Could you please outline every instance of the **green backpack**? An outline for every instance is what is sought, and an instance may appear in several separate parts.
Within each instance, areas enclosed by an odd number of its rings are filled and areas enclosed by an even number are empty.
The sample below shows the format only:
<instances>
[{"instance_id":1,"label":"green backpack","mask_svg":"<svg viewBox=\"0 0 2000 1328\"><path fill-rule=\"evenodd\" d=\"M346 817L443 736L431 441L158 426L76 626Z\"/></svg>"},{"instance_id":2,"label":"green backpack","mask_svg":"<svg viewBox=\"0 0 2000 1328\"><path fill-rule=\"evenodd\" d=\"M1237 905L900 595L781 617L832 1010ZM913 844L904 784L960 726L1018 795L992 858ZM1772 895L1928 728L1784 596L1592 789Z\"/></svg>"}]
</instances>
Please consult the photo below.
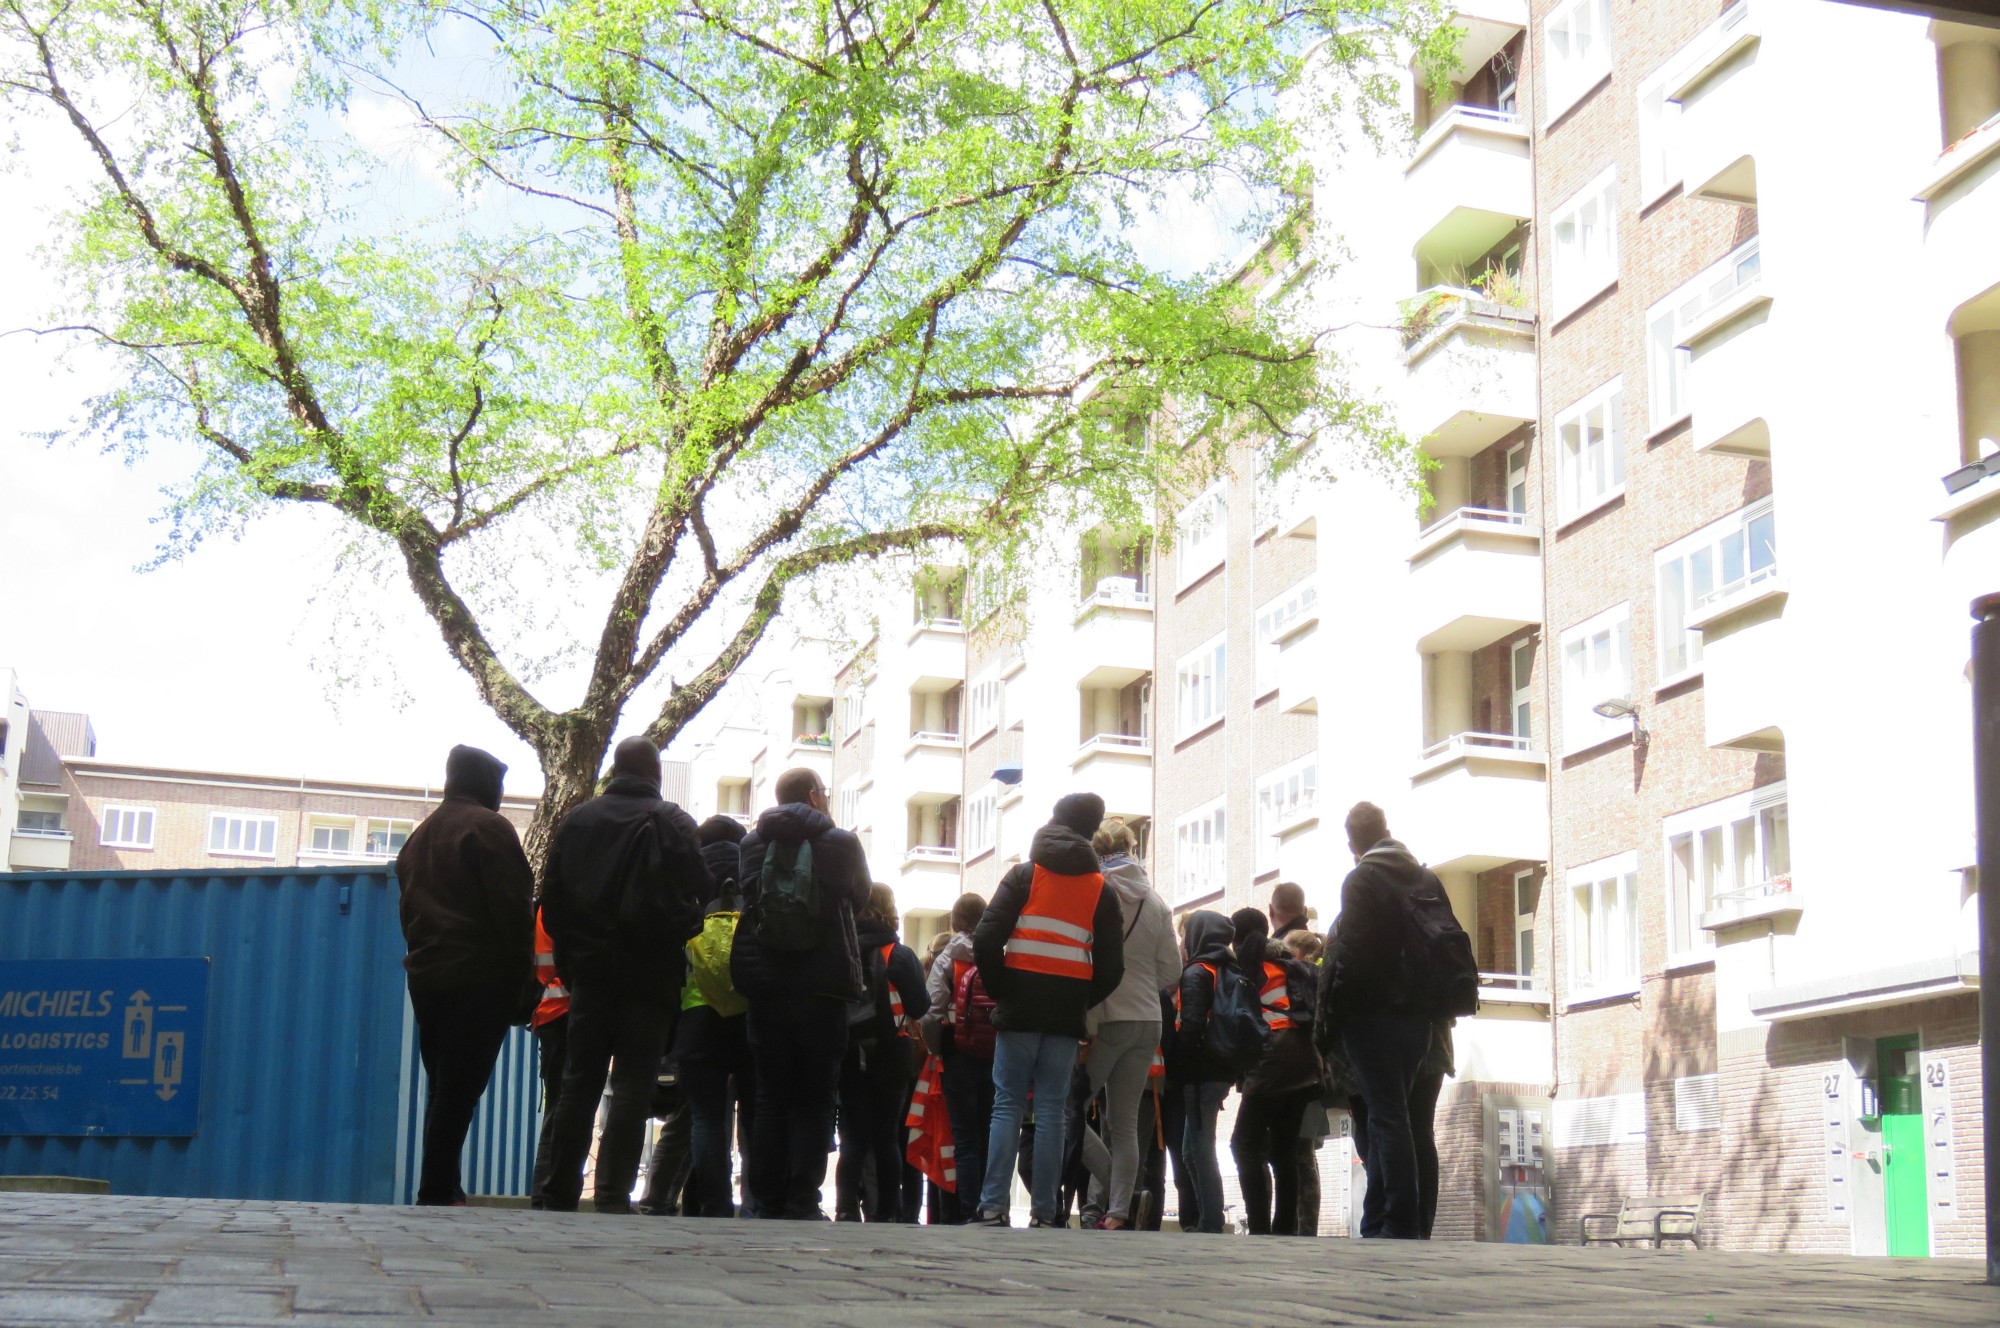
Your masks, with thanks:
<instances>
[{"instance_id":1,"label":"green backpack","mask_svg":"<svg viewBox=\"0 0 2000 1328\"><path fill-rule=\"evenodd\" d=\"M724 1018L746 1013L749 1003L735 990L730 967L734 938L740 914L734 909L734 882L724 887L720 907L706 915L701 932L686 945L690 980L703 1001Z\"/></svg>"}]
</instances>

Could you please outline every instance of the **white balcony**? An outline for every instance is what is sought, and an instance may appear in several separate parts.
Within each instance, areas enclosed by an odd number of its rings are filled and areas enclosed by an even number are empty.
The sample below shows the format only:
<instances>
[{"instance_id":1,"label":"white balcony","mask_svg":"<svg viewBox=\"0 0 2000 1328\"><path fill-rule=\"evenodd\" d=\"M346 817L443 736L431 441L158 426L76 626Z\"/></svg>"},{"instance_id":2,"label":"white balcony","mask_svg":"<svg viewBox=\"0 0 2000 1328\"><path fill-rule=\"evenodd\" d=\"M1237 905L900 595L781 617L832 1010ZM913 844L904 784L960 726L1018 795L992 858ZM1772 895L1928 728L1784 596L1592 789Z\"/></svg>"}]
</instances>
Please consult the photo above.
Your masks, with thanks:
<instances>
[{"instance_id":1,"label":"white balcony","mask_svg":"<svg viewBox=\"0 0 2000 1328\"><path fill-rule=\"evenodd\" d=\"M66 870L70 864L73 837L69 831L27 831L16 829L11 834L8 864L13 870Z\"/></svg>"},{"instance_id":2,"label":"white balcony","mask_svg":"<svg viewBox=\"0 0 2000 1328\"><path fill-rule=\"evenodd\" d=\"M1723 275L1705 292L1706 302L1682 323L1682 344L1693 356L1689 376L1692 442L1696 451L1751 457L1769 457L1770 437L1766 416L1775 379L1772 332L1768 326L1773 304L1770 286L1763 278L1759 240L1752 239L1721 264Z\"/></svg>"},{"instance_id":3,"label":"white balcony","mask_svg":"<svg viewBox=\"0 0 2000 1328\"><path fill-rule=\"evenodd\" d=\"M1072 760L1071 791L1091 791L1103 798L1109 815L1149 816L1153 805L1152 749L1149 738L1128 734L1098 733L1084 742Z\"/></svg>"},{"instance_id":4,"label":"white balcony","mask_svg":"<svg viewBox=\"0 0 2000 1328\"><path fill-rule=\"evenodd\" d=\"M947 911L962 891L962 872L959 848L917 845L905 851L896 887L898 905L906 914L916 910Z\"/></svg>"},{"instance_id":5,"label":"white balcony","mask_svg":"<svg viewBox=\"0 0 2000 1328\"><path fill-rule=\"evenodd\" d=\"M1681 104L1679 149L1686 195L1753 205L1757 196L1755 161L1761 137L1774 118L1773 87L1758 65L1764 26L1763 6L1754 0L1739 0L1673 58L1678 62L1666 96ZM1806 111L1795 103L1790 109L1795 117Z\"/></svg>"},{"instance_id":6,"label":"white balcony","mask_svg":"<svg viewBox=\"0 0 2000 1328\"><path fill-rule=\"evenodd\" d=\"M1424 311L1425 323L1404 351L1407 375L1402 386L1401 424L1406 435L1434 457L1474 456L1536 416L1537 384L1534 316L1526 311L1489 301L1472 291L1437 286L1420 294L1414 307Z\"/></svg>"},{"instance_id":7,"label":"white balcony","mask_svg":"<svg viewBox=\"0 0 2000 1328\"><path fill-rule=\"evenodd\" d=\"M955 681L964 681L966 648L963 625L954 620L934 619L914 625L907 639L906 670L910 676Z\"/></svg>"},{"instance_id":8,"label":"white balcony","mask_svg":"<svg viewBox=\"0 0 2000 1328\"><path fill-rule=\"evenodd\" d=\"M1460 507L1420 532L1416 549L1409 559L1411 574L1407 597L1421 652L1470 651L1484 647L1522 627L1542 621L1542 576L1538 532L1518 513Z\"/></svg>"},{"instance_id":9,"label":"white balcony","mask_svg":"<svg viewBox=\"0 0 2000 1328\"><path fill-rule=\"evenodd\" d=\"M1458 50L1461 70L1469 74L1490 62L1505 46L1524 31L1528 23L1527 0L1460 0L1451 7L1450 25L1463 33Z\"/></svg>"},{"instance_id":10,"label":"white balcony","mask_svg":"<svg viewBox=\"0 0 2000 1328\"><path fill-rule=\"evenodd\" d=\"M1777 566L1718 588L1694 606L1688 622L1703 634L1703 704L1706 741L1709 746L1761 751L1784 750L1782 698L1798 688L1783 615L1789 592Z\"/></svg>"},{"instance_id":11,"label":"white balcony","mask_svg":"<svg viewBox=\"0 0 2000 1328\"><path fill-rule=\"evenodd\" d=\"M1436 871L1483 871L1517 861L1543 861L1548 854L1547 756L1513 735L1460 733L1425 749L1413 778L1410 805L1416 817L1409 842L1422 845L1429 865Z\"/></svg>"},{"instance_id":12,"label":"white balcony","mask_svg":"<svg viewBox=\"0 0 2000 1328\"><path fill-rule=\"evenodd\" d=\"M1532 214L1532 185L1527 126L1519 114L1457 104L1444 112L1419 139L1405 173L1404 199L1407 220L1413 236L1413 253L1420 263L1441 271L1465 270Z\"/></svg>"},{"instance_id":13,"label":"white balcony","mask_svg":"<svg viewBox=\"0 0 2000 1328\"><path fill-rule=\"evenodd\" d=\"M1275 639L1279 652L1277 659L1278 707L1282 714L1316 714L1318 710L1318 688L1324 671L1321 666L1318 611L1312 610L1286 625L1285 631Z\"/></svg>"},{"instance_id":14,"label":"white balcony","mask_svg":"<svg viewBox=\"0 0 2000 1328\"><path fill-rule=\"evenodd\" d=\"M1996 115L1937 158L1917 192L1927 205L1924 251L1926 307L1946 316L2000 284L2000 245L1993 241L2000 232L2000 115ZM1968 330L1954 321L1954 335Z\"/></svg>"},{"instance_id":15,"label":"white balcony","mask_svg":"<svg viewBox=\"0 0 2000 1328\"><path fill-rule=\"evenodd\" d=\"M1553 1046L1547 993L1486 986L1482 990L1480 1011L1471 1018L1459 1020L1452 1032L1457 1082L1467 1083L1543 1085L1553 1082Z\"/></svg>"},{"instance_id":16,"label":"white balcony","mask_svg":"<svg viewBox=\"0 0 2000 1328\"><path fill-rule=\"evenodd\" d=\"M912 736L904 751L902 782L913 798L941 799L961 795L963 782L963 746L961 736L954 733L920 732Z\"/></svg>"},{"instance_id":17,"label":"white balcony","mask_svg":"<svg viewBox=\"0 0 2000 1328\"><path fill-rule=\"evenodd\" d=\"M1153 671L1153 617L1149 597L1142 597L1144 602L1114 602L1094 597L1083 606L1076 620L1070 646L1070 656L1079 688L1118 688L1135 681Z\"/></svg>"}]
</instances>

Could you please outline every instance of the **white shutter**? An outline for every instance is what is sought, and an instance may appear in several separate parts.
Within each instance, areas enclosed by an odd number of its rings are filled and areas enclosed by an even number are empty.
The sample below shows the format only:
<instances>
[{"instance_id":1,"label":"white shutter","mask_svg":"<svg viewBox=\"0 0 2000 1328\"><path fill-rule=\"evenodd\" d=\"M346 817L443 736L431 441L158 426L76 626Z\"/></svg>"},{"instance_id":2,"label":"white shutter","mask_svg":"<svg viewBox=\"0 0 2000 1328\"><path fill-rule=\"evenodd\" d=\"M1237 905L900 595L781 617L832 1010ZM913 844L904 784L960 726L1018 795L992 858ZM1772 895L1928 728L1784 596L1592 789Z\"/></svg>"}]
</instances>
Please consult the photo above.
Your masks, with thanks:
<instances>
[{"instance_id":1,"label":"white shutter","mask_svg":"<svg viewBox=\"0 0 2000 1328\"><path fill-rule=\"evenodd\" d=\"M1711 1074L1678 1078L1674 1082L1676 1129L1683 1132L1718 1129L1720 1124L1719 1076Z\"/></svg>"},{"instance_id":2,"label":"white shutter","mask_svg":"<svg viewBox=\"0 0 2000 1328\"><path fill-rule=\"evenodd\" d=\"M1553 1123L1554 1145L1558 1149L1644 1142L1647 1136L1644 1095L1640 1092L1579 1099L1557 1099L1554 1103Z\"/></svg>"}]
</instances>

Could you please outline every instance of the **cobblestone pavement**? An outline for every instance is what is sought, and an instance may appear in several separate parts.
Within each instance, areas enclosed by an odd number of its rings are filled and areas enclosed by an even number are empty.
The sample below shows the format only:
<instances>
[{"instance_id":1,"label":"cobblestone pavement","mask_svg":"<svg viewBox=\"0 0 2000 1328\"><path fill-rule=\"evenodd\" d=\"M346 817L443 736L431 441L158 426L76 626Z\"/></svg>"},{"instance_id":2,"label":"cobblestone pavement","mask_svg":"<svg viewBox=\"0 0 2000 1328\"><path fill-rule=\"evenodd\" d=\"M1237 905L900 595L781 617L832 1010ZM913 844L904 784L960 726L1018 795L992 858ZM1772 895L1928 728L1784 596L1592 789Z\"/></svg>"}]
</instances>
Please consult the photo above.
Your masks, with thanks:
<instances>
[{"instance_id":1,"label":"cobblestone pavement","mask_svg":"<svg viewBox=\"0 0 2000 1328\"><path fill-rule=\"evenodd\" d=\"M338 1324L354 1328L416 1320L488 1328L560 1325L825 1325L831 1328L1063 1328L1091 1323L1147 1328L1433 1323L1631 1328L1671 1325L1967 1325L2000 1323L2000 1288L1985 1288L1972 1261L1919 1261L1198 1236L734 1222L469 1210L24 1195L0 1197L0 1326L125 1322L145 1325Z\"/></svg>"}]
</instances>

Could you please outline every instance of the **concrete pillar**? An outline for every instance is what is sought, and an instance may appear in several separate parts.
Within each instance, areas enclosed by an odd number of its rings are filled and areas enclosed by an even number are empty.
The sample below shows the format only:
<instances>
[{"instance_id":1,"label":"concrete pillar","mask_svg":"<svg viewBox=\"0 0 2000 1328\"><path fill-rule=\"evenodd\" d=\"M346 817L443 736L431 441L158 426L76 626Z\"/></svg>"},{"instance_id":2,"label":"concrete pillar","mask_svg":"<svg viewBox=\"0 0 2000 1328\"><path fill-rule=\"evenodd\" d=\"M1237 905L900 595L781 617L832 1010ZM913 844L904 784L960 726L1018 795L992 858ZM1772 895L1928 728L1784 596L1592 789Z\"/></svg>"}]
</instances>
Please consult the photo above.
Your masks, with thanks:
<instances>
[{"instance_id":1,"label":"concrete pillar","mask_svg":"<svg viewBox=\"0 0 2000 1328\"><path fill-rule=\"evenodd\" d=\"M1449 737L1472 729L1472 655L1467 651L1441 651L1429 656L1428 682L1429 698L1426 744L1433 744Z\"/></svg>"},{"instance_id":2,"label":"concrete pillar","mask_svg":"<svg viewBox=\"0 0 2000 1328\"><path fill-rule=\"evenodd\" d=\"M2000 111L2000 43L1972 38L1943 47L1939 53L1940 79L1945 146L1951 145Z\"/></svg>"},{"instance_id":3,"label":"concrete pillar","mask_svg":"<svg viewBox=\"0 0 2000 1328\"><path fill-rule=\"evenodd\" d=\"M1968 464L2000 450L2000 329L1966 333L1957 339L1957 348L1962 448L1962 458Z\"/></svg>"},{"instance_id":4,"label":"concrete pillar","mask_svg":"<svg viewBox=\"0 0 2000 1328\"><path fill-rule=\"evenodd\" d=\"M1430 474L1430 491L1434 500L1430 520L1434 522L1467 505L1469 500L1469 459L1462 457L1445 457L1438 459L1437 469Z\"/></svg>"}]
</instances>

